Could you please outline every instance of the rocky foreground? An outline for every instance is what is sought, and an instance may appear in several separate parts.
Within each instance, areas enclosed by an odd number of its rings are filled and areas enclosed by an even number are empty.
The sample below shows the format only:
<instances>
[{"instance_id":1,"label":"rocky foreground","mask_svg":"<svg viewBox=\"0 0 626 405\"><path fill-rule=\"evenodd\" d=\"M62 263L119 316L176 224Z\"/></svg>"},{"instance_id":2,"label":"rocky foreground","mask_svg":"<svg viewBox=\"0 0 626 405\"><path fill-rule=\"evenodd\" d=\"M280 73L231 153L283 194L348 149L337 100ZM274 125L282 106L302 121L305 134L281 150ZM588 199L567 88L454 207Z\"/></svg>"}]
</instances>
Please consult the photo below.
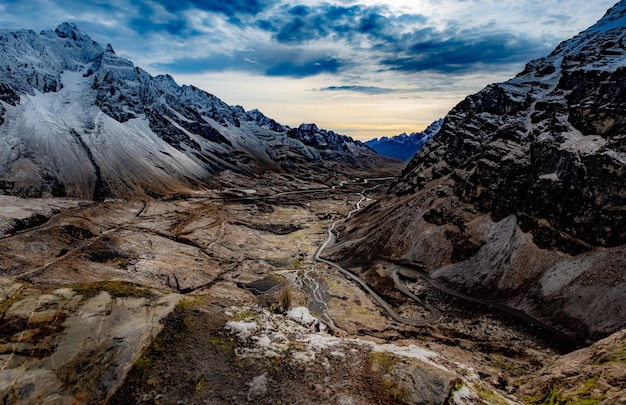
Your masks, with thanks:
<instances>
[{"instance_id":1,"label":"rocky foreground","mask_svg":"<svg viewBox=\"0 0 626 405\"><path fill-rule=\"evenodd\" d=\"M626 375L624 332L565 356L562 342L509 315L450 296L419 280L402 278L402 282L420 298L442 313L436 321L413 325L395 321L365 290L327 265L314 261L315 251L324 242L331 223L346 216L358 202L370 206L385 188L341 178L329 183L294 181L275 175L259 180L256 189L219 188L201 195L132 202L112 200L88 205L70 205L43 224L0 240L0 398L6 403L161 403L252 403L429 404L434 403L481 404L550 403L554 397L563 403L619 403L625 400L623 391ZM429 311L395 290L389 267L381 263L368 269L362 278L404 318L423 319ZM224 184L235 185L239 177L229 172L221 177ZM360 193L369 188L366 201Z\"/></svg>"}]
</instances>

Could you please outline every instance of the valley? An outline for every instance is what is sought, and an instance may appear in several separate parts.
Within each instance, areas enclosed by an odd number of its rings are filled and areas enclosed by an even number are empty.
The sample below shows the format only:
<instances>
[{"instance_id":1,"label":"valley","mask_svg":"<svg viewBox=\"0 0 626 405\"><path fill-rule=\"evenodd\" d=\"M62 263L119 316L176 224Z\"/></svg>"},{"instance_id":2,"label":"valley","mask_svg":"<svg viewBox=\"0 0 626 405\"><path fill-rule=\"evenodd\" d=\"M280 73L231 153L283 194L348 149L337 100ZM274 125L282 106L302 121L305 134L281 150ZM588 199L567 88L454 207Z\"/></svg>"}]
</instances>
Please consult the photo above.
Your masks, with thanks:
<instances>
[{"instance_id":1,"label":"valley","mask_svg":"<svg viewBox=\"0 0 626 405\"><path fill-rule=\"evenodd\" d=\"M626 119L626 0L621 0L594 25L558 45L550 54L528 62L520 73L506 82L493 83L464 99L423 131L364 142L309 123L284 125L256 110L229 104L194 85L179 85L170 74L152 75L67 21L53 29L0 29L0 361L0 404L457 404L626 404L626 191ZM366 98L396 90L366 86L332 86L314 91L359 91ZM411 24L404 38L423 32ZM294 7L292 11L303 17L306 9Z\"/></svg>"},{"instance_id":2,"label":"valley","mask_svg":"<svg viewBox=\"0 0 626 405\"><path fill-rule=\"evenodd\" d=\"M65 210L44 223L0 240L0 267L2 271L2 317L0 390L4 399L16 403L67 401L126 403L250 403L417 403L448 400L458 403L492 403L493 397L504 403L517 403L516 390L552 359L570 350L567 344L495 309L455 298L387 262L338 264L323 258L326 246L334 243L333 228L383 195L390 181L384 171L378 179L366 181L356 172L342 179L297 179L287 175L269 174L256 180L255 189L233 187L242 180L235 173L224 173L217 178L225 187L191 195L132 201L108 200Z\"/></svg>"}]
</instances>

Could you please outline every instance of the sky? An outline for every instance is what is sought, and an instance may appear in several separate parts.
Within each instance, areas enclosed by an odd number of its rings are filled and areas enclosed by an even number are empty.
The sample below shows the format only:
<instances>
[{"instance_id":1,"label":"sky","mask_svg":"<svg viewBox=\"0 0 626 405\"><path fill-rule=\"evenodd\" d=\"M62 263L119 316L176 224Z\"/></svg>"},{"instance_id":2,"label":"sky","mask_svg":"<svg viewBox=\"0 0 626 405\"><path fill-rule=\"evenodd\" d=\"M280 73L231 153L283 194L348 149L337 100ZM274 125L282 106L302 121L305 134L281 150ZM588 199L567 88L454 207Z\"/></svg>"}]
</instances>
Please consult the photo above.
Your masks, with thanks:
<instances>
[{"instance_id":1,"label":"sky","mask_svg":"<svg viewBox=\"0 0 626 405\"><path fill-rule=\"evenodd\" d=\"M363 140L419 131L445 114L466 96L480 90L489 83L507 80L523 69L526 62L549 54L558 44L594 24L618 0L275 0L0 0L0 29L55 29L62 22L72 22L101 44L111 43L116 52L152 74L171 74L179 84L195 85L232 105L241 105L247 110L257 108L280 123L294 127L302 123L315 123L320 127Z\"/></svg>"}]
</instances>

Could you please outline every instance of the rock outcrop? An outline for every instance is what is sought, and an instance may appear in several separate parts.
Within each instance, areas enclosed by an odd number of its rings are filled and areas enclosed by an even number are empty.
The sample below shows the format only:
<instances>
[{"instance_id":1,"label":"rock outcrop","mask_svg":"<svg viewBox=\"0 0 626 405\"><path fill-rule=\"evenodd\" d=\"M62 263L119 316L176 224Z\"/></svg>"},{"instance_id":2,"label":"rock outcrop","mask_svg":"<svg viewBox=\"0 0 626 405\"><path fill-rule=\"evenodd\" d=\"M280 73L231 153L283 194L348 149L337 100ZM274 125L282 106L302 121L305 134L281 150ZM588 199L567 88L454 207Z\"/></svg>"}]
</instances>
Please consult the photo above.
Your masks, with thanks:
<instances>
[{"instance_id":1,"label":"rock outcrop","mask_svg":"<svg viewBox=\"0 0 626 405\"><path fill-rule=\"evenodd\" d=\"M517 395L529 404L556 403L593 403L620 404L626 402L626 394L623 389L626 378L626 330L622 330L586 348L556 359L538 372L536 376L520 379L521 385Z\"/></svg>"},{"instance_id":2,"label":"rock outcrop","mask_svg":"<svg viewBox=\"0 0 626 405\"><path fill-rule=\"evenodd\" d=\"M104 403L122 383L127 372L160 331L163 326L158 322L171 312L182 296L175 294L164 295L150 290L119 283L61 288L47 292L3 277L0 281L0 308L3 312L0 322L0 399L5 403Z\"/></svg>"},{"instance_id":3,"label":"rock outcrop","mask_svg":"<svg viewBox=\"0 0 626 405\"><path fill-rule=\"evenodd\" d=\"M455 195L499 219L511 214L524 215L531 223L543 218L555 229L594 245L617 246L626 242L626 197L624 190L626 171L626 119L623 112L626 105L626 92L623 84L626 71L626 49L624 31L626 24L626 4L620 2L596 25L560 45L547 57L530 62L517 77L507 82L490 85L482 91L465 99L448 114L439 133L409 165L392 187L393 193L404 194L422 189L431 181L448 176L456 178Z\"/></svg>"}]
</instances>

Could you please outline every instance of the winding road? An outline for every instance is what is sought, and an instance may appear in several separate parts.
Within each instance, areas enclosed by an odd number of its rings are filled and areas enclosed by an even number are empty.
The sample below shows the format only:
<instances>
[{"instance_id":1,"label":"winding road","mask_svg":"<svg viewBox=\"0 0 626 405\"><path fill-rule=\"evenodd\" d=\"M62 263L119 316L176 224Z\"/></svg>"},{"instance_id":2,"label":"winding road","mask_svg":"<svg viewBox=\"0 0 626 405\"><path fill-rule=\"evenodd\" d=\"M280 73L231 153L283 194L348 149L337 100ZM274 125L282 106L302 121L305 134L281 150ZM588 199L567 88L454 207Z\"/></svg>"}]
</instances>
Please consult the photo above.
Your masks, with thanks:
<instances>
[{"instance_id":1,"label":"winding road","mask_svg":"<svg viewBox=\"0 0 626 405\"><path fill-rule=\"evenodd\" d=\"M379 185L364 190L360 193L361 197L357 203L356 208L350 211L344 219L334 221L327 231L328 235L323 244L318 248L313 257L315 261L325 264L335 269L345 276L349 279L357 283L375 299L387 312L395 321L405 324L412 325L420 325L432 323L438 321L441 315L439 311L430 305L427 305L421 300L409 291L400 281L396 274L393 282L398 290L429 310L431 313L428 317L422 318L405 318L400 315L379 295L363 280L358 276L336 263L320 257L322 251L330 244L335 242L336 238L333 230L339 221L349 219L353 214L361 209L361 205L366 198L366 192L376 189ZM387 180L386 179L364 179L363 184L367 184L369 180Z\"/></svg>"},{"instance_id":2,"label":"winding road","mask_svg":"<svg viewBox=\"0 0 626 405\"><path fill-rule=\"evenodd\" d=\"M430 324L438 322L442 315L439 310L418 297L409 290L402 281L402 278L415 280L420 279L439 291L456 298L486 306L487 308L511 315L521 320L532 327L545 331L565 344L574 348L587 346L585 343L569 336L519 310L494 302L481 299L458 292L443 285L426 274L417 270L405 267L400 264L380 260L371 262L371 264L381 264L390 269L393 282L396 289L410 299L428 311L429 315L422 318L406 318L398 314L391 305L356 274L336 263L321 257L322 252L337 239L333 231L339 222L346 220L361 209L367 193L382 185L379 184L363 190L359 193L360 197L355 206L344 218L334 221L327 231L327 238L318 248L313 257L315 261L322 263L338 271L348 279L358 284L397 322L409 325L419 325ZM331 328L335 325L326 313L325 294L319 281L307 275L305 283L320 309L315 313L322 313L324 320ZM57 225L60 219L84 209L93 208L93 204L67 210L52 216L47 222L15 233L11 236L21 235L43 230ZM245 197L240 199L254 198L261 199L278 197L293 194L328 192L336 187L323 188L298 190L277 193L263 196ZM27 280L34 275L43 271L55 261L66 257L70 252L66 254L27 272L20 274L18 278ZM372 181L384 181L390 178L377 178L343 182L339 187L349 184L354 185L358 184L365 185ZM147 201L143 201L142 207L138 207L134 217L142 216L148 205ZM114 230L129 224L122 224L97 236L101 237ZM197 246L203 253L208 254L206 250ZM180 243L189 242L179 239L175 240ZM0 235L0 240L8 238ZM77 249L86 247L82 245Z\"/></svg>"},{"instance_id":3,"label":"winding road","mask_svg":"<svg viewBox=\"0 0 626 405\"><path fill-rule=\"evenodd\" d=\"M431 278L428 274L393 263L381 260L375 261L370 264L383 264L391 269L391 277L397 290L429 311L430 315L424 318L410 319L402 317L360 277L336 263L320 257L323 250L328 246L336 241L336 237L333 231L338 222L349 219L355 212L360 211L362 202L366 199L365 193L374 189L379 186L367 189L360 192L361 198L357 203L355 209L351 210L344 219L334 221L328 230L328 237L317 250L314 256L314 260L325 264L335 269L352 281L356 282L380 304L395 321L410 325L419 325L435 323L441 318L441 311L411 293L401 281L400 276L414 280L421 279L437 290L447 294L452 297L485 306L491 310L495 310L512 316L535 328L542 330L558 340L563 345L573 350L587 345L584 342L565 334L557 329L546 324L519 310L494 302L467 295L448 288ZM368 179L371 180L388 180L386 179ZM367 184L367 179L361 184Z\"/></svg>"},{"instance_id":4,"label":"winding road","mask_svg":"<svg viewBox=\"0 0 626 405\"><path fill-rule=\"evenodd\" d=\"M585 347L585 343L568 335L549 325L542 322L520 310L490 301L467 295L451 289L443 285L432 278L426 273L416 270L404 267L400 265L384 261L378 262L391 266L392 272L392 276L398 277L398 273L404 277L416 280L421 279L436 289L449 295L469 302L476 303L494 310L511 315L523 321L529 325L540 329L547 332L567 345L576 348Z\"/></svg>"}]
</instances>

